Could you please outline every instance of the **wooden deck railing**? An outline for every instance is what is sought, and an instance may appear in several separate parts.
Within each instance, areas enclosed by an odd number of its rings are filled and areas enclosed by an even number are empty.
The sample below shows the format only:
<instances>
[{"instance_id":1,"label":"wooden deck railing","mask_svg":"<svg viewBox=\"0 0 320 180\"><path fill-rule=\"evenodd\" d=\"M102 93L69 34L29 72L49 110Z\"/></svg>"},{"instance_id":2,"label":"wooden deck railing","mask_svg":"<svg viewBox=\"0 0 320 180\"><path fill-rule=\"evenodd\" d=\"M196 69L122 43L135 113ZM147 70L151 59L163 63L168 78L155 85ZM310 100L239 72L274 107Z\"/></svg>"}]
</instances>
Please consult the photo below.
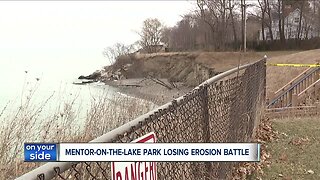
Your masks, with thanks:
<instances>
[{"instance_id":1,"label":"wooden deck railing","mask_svg":"<svg viewBox=\"0 0 320 180\"><path fill-rule=\"evenodd\" d=\"M318 82L319 78L320 68L319 67L315 68L309 68L285 85L277 91L275 92L274 97L269 103L266 108L278 108L295 106L292 104L298 104L302 102L304 97L305 98L306 98L310 92L314 92L316 90L311 90L313 86L316 86L312 89L316 89ZM301 95L302 92L307 95ZM308 89L311 89L307 91L304 91ZM314 83L317 82L316 84ZM301 94L300 96L298 95Z\"/></svg>"},{"instance_id":2,"label":"wooden deck railing","mask_svg":"<svg viewBox=\"0 0 320 180\"><path fill-rule=\"evenodd\" d=\"M307 88L298 94L294 94L293 101L293 106L306 105L308 100L312 102L310 103L313 103L317 101L319 101L320 97L320 79L317 80L317 81L312 84Z\"/></svg>"},{"instance_id":3,"label":"wooden deck railing","mask_svg":"<svg viewBox=\"0 0 320 180\"><path fill-rule=\"evenodd\" d=\"M306 76L310 71L314 70L314 68L309 68L307 69L293 79L285 85L279 89L274 93L274 97L276 97L287 90L293 85L295 84Z\"/></svg>"}]
</instances>

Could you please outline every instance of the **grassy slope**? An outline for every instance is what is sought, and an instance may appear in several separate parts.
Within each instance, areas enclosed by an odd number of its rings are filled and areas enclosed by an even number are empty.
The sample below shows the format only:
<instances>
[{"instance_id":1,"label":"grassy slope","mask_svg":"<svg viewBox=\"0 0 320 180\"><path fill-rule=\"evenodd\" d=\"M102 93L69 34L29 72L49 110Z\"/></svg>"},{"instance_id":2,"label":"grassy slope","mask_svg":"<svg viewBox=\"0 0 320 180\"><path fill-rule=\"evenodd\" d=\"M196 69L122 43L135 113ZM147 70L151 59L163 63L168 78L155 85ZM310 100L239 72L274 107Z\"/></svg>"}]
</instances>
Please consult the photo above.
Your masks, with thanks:
<instances>
[{"instance_id":1,"label":"grassy slope","mask_svg":"<svg viewBox=\"0 0 320 180\"><path fill-rule=\"evenodd\" d=\"M309 118L293 119L285 119L277 120L273 121L273 126L274 130L278 131L279 135L279 139L268 144L268 149L271 154L271 166L264 170L265 174L261 179L320 179L320 158L319 154L320 148L320 117ZM311 169L314 173L310 172Z\"/></svg>"},{"instance_id":2,"label":"grassy slope","mask_svg":"<svg viewBox=\"0 0 320 180\"><path fill-rule=\"evenodd\" d=\"M262 58L266 55L270 58L274 58L280 56L292 54L299 52L297 51L269 51L267 52L249 52L245 53L233 52L176 52L162 53L144 54L140 54L135 56L139 59L148 59L158 57L166 57L181 56L182 60L186 56L194 57L196 62L202 63L203 64L207 66L215 68L218 71L222 72L237 66L240 60L240 64L245 64L249 62L253 62L258 60Z\"/></svg>"},{"instance_id":3,"label":"grassy slope","mask_svg":"<svg viewBox=\"0 0 320 180\"><path fill-rule=\"evenodd\" d=\"M222 72L237 66L240 60L240 64L244 64L256 61L263 58L265 54L266 55L270 58L296 53L298 52L296 51L271 51L269 52L249 52L245 53L233 52L202 52L196 59L197 62L200 62L208 65L209 66L214 68L218 71Z\"/></svg>"}]
</instances>

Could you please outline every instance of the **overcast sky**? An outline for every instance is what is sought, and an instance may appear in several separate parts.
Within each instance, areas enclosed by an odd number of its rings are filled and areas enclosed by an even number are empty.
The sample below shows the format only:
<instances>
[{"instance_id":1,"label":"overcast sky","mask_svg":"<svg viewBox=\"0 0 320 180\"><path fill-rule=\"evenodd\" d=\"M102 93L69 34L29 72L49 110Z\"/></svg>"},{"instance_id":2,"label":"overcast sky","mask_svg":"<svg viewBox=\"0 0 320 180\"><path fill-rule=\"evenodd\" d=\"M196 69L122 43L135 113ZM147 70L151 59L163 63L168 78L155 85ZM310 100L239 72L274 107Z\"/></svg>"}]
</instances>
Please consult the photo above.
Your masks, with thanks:
<instances>
[{"instance_id":1,"label":"overcast sky","mask_svg":"<svg viewBox=\"0 0 320 180\"><path fill-rule=\"evenodd\" d=\"M120 42L128 44L134 42L139 38L136 32L140 29L143 21L149 17L157 18L169 26L173 26L177 21L181 19L180 15L182 15L193 9L193 1L178 1L90 1L47 1L41 2L37 1L11 2L0 2L0 48L73 48L101 48Z\"/></svg>"},{"instance_id":2,"label":"overcast sky","mask_svg":"<svg viewBox=\"0 0 320 180\"><path fill-rule=\"evenodd\" d=\"M41 85L38 91L43 93L43 97L47 96L48 98L53 91L59 91L60 86L66 83L71 84L75 79L81 75L87 75L104 66L109 62L102 54L103 49L118 42L130 44L140 39L136 32L140 30L143 21L147 18L157 18L169 26L172 26L181 19L180 15L187 13L194 7L190 1L110 1L105 1L10 1L0 1L0 75L2 79L0 91L0 109L7 101L17 97L17 91L21 91L25 82L36 82L36 78L41 78Z\"/></svg>"}]
</instances>

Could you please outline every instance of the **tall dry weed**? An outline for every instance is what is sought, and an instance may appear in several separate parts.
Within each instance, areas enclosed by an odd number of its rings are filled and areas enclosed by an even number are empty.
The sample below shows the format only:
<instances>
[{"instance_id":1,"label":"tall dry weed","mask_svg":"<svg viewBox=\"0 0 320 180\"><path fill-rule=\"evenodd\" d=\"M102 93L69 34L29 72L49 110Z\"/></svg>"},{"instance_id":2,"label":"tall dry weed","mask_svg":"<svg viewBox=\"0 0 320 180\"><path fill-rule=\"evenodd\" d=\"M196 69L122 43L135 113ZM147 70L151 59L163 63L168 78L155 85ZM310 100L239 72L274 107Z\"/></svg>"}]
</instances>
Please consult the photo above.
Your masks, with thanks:
<instances>
[{"instance_id":1,"label":"tall dry weed","mask_svg":"<svg viewBox=\"0 0 320 180\"><path fill-rule=\"evenodd\" d=\"M0 112L0 179L11 179L29 171L41 165L43 163L29 163L23 161L23 146L25 142L87 142L117 127L150 110L155 107L153 103L145 101L140 99L113 94L115 95L110 96L110 92L98 95L92 95L91 105L88 109L82 107L81 103L77 103L78 94L72 99L63 101L59 101L59 103L54 105L55 108L48 110L54 97L53 94L46 99L43 99L41 103L35 103L35 94L37 87L22 93L20 106L15 108L9 108L10 103L5 106ZM85 118L80 117L84 114Z\"/></svg>"}]
</instances>

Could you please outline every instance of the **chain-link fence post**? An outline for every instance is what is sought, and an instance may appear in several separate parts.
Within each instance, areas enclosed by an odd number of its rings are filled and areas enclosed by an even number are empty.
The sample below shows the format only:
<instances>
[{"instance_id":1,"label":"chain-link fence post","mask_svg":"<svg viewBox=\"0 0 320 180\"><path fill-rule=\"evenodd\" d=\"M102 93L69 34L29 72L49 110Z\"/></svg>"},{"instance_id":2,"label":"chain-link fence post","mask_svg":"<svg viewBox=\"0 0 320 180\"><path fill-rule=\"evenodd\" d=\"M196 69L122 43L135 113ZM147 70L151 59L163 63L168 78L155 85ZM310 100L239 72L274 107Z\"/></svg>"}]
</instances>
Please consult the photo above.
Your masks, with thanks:
<instances>
[{"instance_id":1,"label":"chain-link fence post","mask_svg":"<svg viewBox=\"0 0 320 180\"><path fill-rule=\"evenodd\" d=\"M209 100L208 93L208 85L206 84L202 85L204 86L200 86L200 91L202 95L203 109L203 117L202 121L203 127L202 125L203 133L203 142L207 143L211 142L210 133L210 129L209 108L208 110L209 106L208 101ZM210 179L211 171L212 171L212 167L210 162L205 162L205 172L204 174L206 178L204 179Z\"/></svg>"}]
</instances>

